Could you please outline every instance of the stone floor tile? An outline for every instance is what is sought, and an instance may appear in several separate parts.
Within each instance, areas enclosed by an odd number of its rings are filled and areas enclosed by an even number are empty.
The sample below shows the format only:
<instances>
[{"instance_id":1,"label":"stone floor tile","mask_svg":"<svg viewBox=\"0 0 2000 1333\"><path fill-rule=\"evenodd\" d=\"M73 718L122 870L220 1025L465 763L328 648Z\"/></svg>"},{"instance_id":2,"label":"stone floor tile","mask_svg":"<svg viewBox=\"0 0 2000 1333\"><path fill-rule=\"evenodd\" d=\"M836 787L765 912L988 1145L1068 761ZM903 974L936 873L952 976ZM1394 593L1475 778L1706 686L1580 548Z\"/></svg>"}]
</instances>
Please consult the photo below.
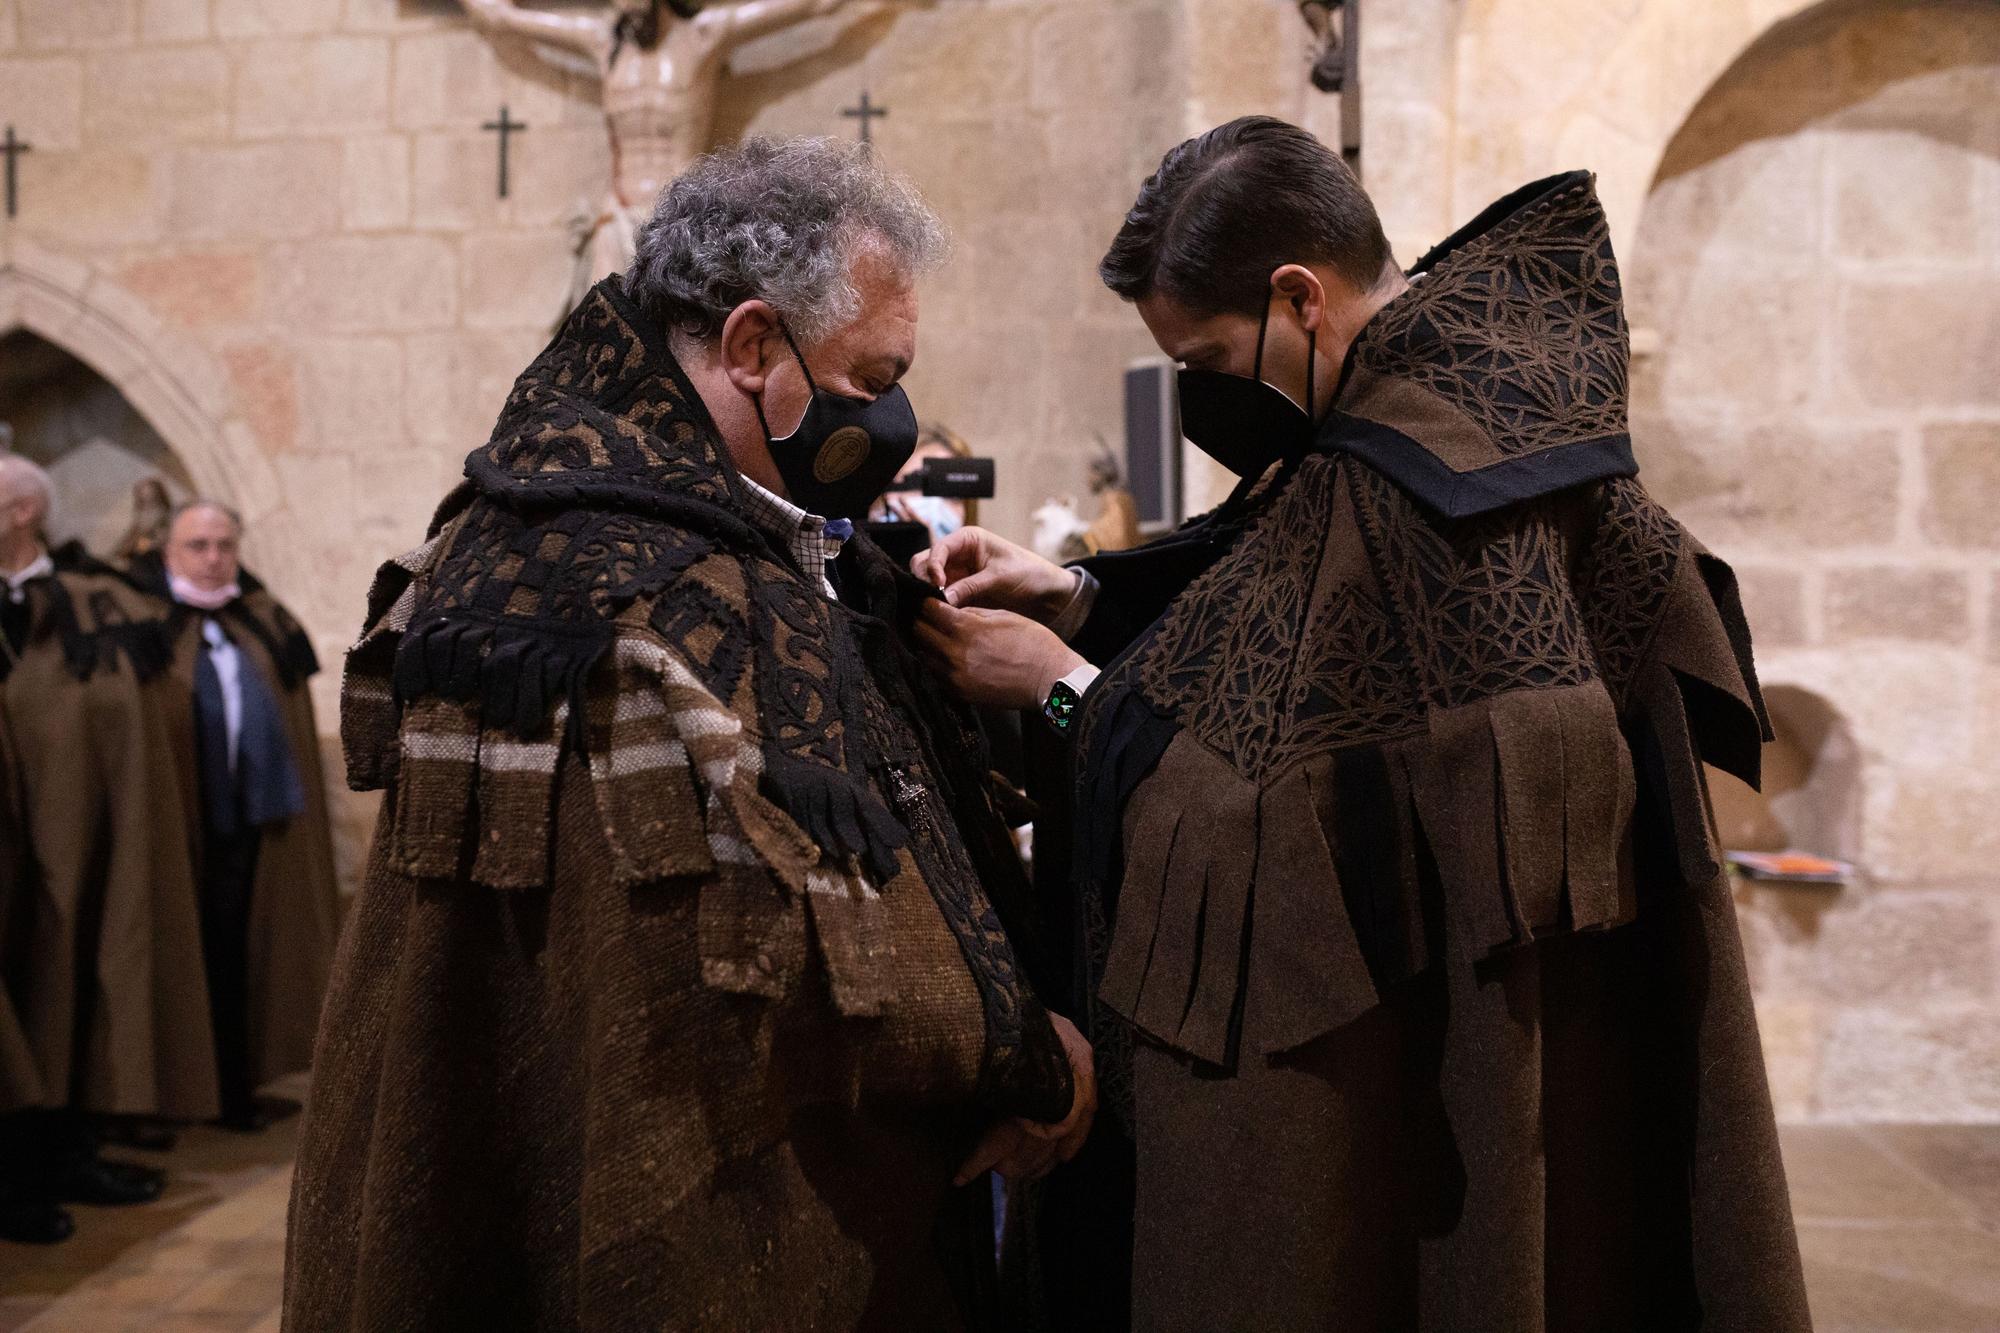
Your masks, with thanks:
<instances>
[{"instance_id":1,"label":"stone floor tile","mask_svg":"<svg viewBox=\"0 0 2000 1333\"><path fill-rule=\"evenodd\" d=\"M172 1313L154 1316L153 1322L147 1324L148 1333L245 1333L261 1319L261 1315L230 1312L204 1312L200 1313Z\"/></svg>"},{"instance_id":2,"label":"stone floor tile","mask_svg":"<svg viewBox=\"0 0 2000 1333\"><path fill-rule=\"evenodd\" d=\"M1879 1145L1916 1168L1922 1174L1969 1206L1983 1225L2000 1231L2000 1127L1981 1125L1902 1125L1872 1127L1865 1132Z\"/></svg>"},{"instance_id":3,"label":"stone floor tile","mask_svg":"<svg viewBox=\"0 0 2000 1333\"><path fill-rule=\"evenodd\" d=\"M50 1302L40 1298L0 1298L0 1333L15 1333L44 1310Z\"/></svg>"},{"instance_id":4,"label":"stone floor tile","mask_svg":"<svg viewBox=\"0 0 2000 1333\"><path fill-rule=\"evenodd\" d=\"M1899 1158L1877 1148L1864 1132L1845 1126L1792 1126L1782 1132L1783 1151L1796 1219L1802 1222L1851 1220L1963 1222L1970 1220L1966 1208L1927 1177Z\"/></svg>"},{"instance_id":5,"label":"stone floor tile","mask_svg":"<svg viewBox=\"0 0 2000 1333\"><path fill-rule=\"evenodd\" d=\"M71 1304L66 1301L55 1306L24 1327L23 1333L139 1333L149 1329L155 1316L152 1312L138 1312Z\"/></svg>"},{"instance_id":6,"label":"stone floor tile","mask_svg":"<svg viewBox=\"0 0 2000 1333\"><path fill-rule=\"evenodd\" d=\"M266 1265L258 1268L213 1274L180 1293L170 1306L174 1311L192 1313L239 1313L247 1315L261 1315L278 1305L282 1298L282 1274L281 1267Z\"/></svg>"},{"instance_id":7,"label":"stone floor tile","mask_svg":"<svg viewBox=\"0 0 2000 1333\"><path fill-rule=\"evenodd\" d=\"M64 1298L61 1304L128 1311L147 1311L165 1309L202 1279L199 1275L185 1272L107 1272L88 1281Z\"/></svg>"},{"instance_id":8,"label":"stone floor tile","mask_svg":"<svg viewBox=\"0 0 2000 1333\"><path fill-rule=\"evenodd\" d=\"M2000 1240L1973 1226L1922 1223L1905 1225L1844 1225L1808 1223L1799 1228L1808 1286L1817 1325L1823 1331L1836 1328L1869 1329L1889 1333L1987 1333L2000 1327Z\"/></svg>"}]
</instances>

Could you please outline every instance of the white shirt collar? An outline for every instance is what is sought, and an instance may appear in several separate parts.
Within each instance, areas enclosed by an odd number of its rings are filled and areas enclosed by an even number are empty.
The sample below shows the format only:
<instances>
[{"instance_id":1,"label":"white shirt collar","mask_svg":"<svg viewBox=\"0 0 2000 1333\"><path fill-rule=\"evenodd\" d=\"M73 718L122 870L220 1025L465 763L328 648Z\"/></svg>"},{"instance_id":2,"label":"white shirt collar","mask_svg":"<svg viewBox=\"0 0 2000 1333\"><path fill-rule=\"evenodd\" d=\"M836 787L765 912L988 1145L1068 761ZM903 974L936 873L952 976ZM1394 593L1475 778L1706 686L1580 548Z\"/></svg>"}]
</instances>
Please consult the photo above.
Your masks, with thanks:
<instances>
[{"instance_id":1,"label":"white shirt collar","mask_svg":"<svg viewBox=\"0 0 2000 1333\"><path fill-rule=\"evenodd\" d=\"M56 570L50 553L43 549L38 556L22 569L6 575L7 593L9 601L19 602L25 599L24 586L35 579L52 575Z\"/></svg>"}]
</instances>

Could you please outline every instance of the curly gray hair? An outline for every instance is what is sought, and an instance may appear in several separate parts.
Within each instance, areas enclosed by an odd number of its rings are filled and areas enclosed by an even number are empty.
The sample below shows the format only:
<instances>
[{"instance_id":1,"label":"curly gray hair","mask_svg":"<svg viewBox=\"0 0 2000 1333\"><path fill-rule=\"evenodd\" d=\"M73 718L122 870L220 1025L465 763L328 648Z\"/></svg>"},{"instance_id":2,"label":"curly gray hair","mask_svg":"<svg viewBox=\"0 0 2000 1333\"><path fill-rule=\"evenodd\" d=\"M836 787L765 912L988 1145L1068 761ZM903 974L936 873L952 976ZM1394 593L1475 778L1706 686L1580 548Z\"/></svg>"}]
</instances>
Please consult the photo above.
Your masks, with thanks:
<instances>
[{"instance_id":1,"label":"curly gray hair","mask_svg":"<svg viewBox=\"0 0 2000 1333\"><path fill-rule=\"evenodd\" d=\"M748 299L769 301L801 340L812 342L849 322L860 309L851 274L855 257L871 246L912 278L940 264L948 247L944 226L910 183L878 165L865 145L831 138L759 138L704 155L671 183L638 236L635 259L626 277L628 293L662 325L706 342L718 337L730 313Z\"/></svg>"}]
</instances>

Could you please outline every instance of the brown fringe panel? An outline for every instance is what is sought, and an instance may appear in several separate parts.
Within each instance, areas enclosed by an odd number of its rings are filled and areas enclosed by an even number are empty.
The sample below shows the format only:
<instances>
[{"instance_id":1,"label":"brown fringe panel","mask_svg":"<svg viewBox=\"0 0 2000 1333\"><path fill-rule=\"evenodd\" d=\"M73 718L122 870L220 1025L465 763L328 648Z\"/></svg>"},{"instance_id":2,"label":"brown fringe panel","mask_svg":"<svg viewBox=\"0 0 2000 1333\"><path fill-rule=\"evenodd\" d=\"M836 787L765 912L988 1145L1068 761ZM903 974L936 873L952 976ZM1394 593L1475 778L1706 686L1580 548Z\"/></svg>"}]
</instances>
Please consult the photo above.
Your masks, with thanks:
<instances>
[{"instance_id":1,"label":"brown fringe panel","mask_svg":"<svg viewBox=\"0 0 2000 1333\"><path fill-rule=\"evenodd\" d=\"M405 745L398 777L392 847L405 874L427 878L457 878L467 849L468 816L475 816L475 782L479 772L479 728L474 705L441 699L412 702L402 717Z\"/></svg>"},{"instance_id":2,"label":"brown fringe panel","mask_svg":"<svg viewBox=\"0 0 2000 1333\"><path fill-rule=\"evenodd\" d=\"M1232 1065L1239 1049L1262 1055L1290 1049L1355 1019L1378 1004L1382 990L1422 970L1429 956L1418 864L1427 856L1442 891L1445 925L1486 954L1567 930L1610 925L1627 918L1630 898L1618 865L1638 786L1609 695L1596 683L1569 688L1517 692L1433 715L1429 734L1379 746L1379 764L1328 754L1287 769L1261 790L1186 733L1176 737L1126 813L1127 866L1101 999L1157 1040L1213 1065Z\"/></svg>"}]
</instances>

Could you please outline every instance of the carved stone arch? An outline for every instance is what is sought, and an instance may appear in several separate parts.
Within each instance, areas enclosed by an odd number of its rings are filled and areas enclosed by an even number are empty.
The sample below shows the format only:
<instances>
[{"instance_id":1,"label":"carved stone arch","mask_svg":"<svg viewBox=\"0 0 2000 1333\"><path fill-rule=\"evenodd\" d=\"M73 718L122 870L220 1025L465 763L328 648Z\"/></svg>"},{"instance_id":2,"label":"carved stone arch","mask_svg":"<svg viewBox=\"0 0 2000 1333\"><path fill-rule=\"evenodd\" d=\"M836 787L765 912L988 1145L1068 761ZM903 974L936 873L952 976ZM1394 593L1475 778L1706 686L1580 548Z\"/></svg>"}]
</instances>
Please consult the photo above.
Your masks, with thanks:
<instances>
[{"instance_id":1,"label":"carved stone arch","mask_svg":"<svg viewBox=\"0 0 2000 1333\"><path fill-rule=\"evenodd\" d=\"M276 484L257 484L270 472L254 437L236 409L229 380L219 364L196 341L165 326L140 299L88 263L18 241L0 251L0 335L23 329L75 356L111 383L158 433L186 469L199 492L226 501L254 520L274 508Z\"/></svg>"},{"instance_id":2,"label":"carved stone arch","mask_svg":"<svg viewBox=\"0 0 2000 1333\"><path fill-rule=\"evenodd\" d=\"M1453 171L1453 216L1466 217L1486 203L1534 177L1580 166L1596 170L1617 254L1628 259L1647 195L1674 136L1707 92L1749 48L1776 28L1816 9L1853 0L1738 0L1724 4L1690 4L1685 0L1472 0L1460 25L1456 116L1462 142Z\"/></svg>"}]
</instances>

